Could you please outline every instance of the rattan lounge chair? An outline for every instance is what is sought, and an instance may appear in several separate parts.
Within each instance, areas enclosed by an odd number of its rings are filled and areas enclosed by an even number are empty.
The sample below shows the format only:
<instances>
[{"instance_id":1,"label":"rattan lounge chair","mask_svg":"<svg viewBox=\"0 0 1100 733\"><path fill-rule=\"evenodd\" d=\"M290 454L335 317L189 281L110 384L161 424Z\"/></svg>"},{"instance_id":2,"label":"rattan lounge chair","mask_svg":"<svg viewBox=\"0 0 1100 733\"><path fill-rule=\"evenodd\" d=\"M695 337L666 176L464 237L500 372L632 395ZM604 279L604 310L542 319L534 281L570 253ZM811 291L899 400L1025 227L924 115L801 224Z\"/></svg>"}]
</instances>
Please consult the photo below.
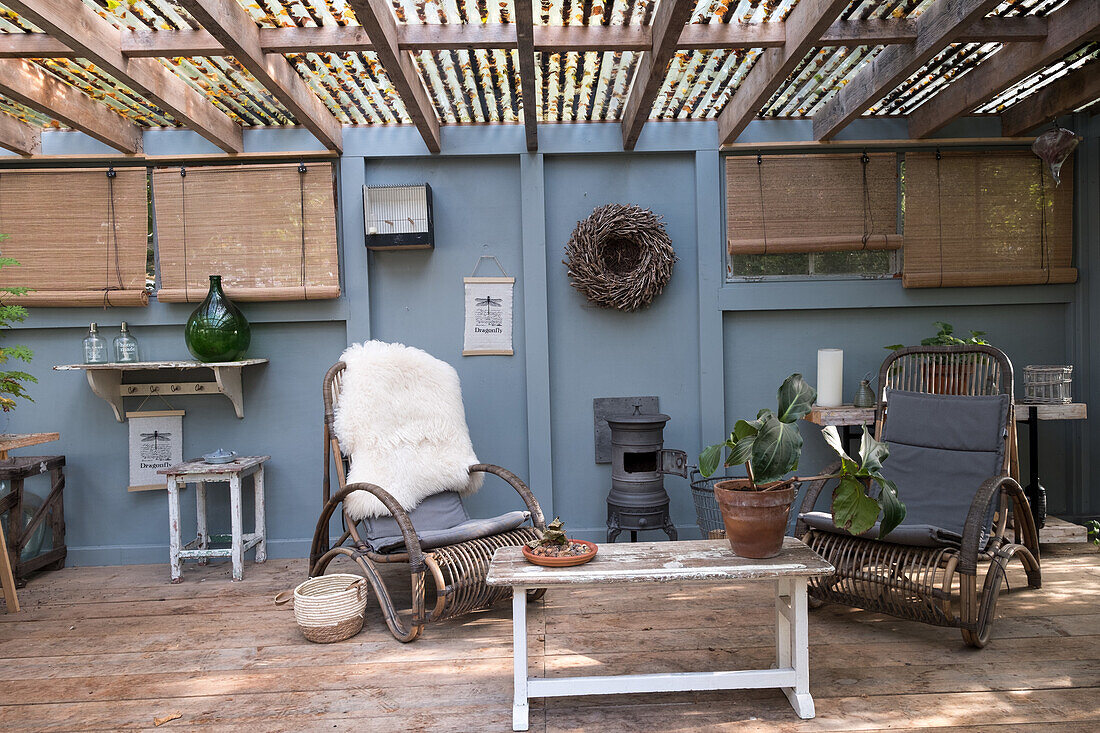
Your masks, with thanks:
<instances>
[{"instance_id":1,"label":"rattan lounge chair","mask_svg":"<svg viewBox=\"0 0 1100 733\"><path fill-rule=\"evenodd\" d=\"M346 364L340 361L328 370L323 383L324 421L324 453L323 508L314 534L310 556L310 577L322 574L332 560L342 555L353 559L364 572L375 593L391 633L402 643L417 640L426 624L459 616L511 597L511 588L489 587L484 582L493 553L498 547L520 545L538 537L535 528L545 529L545 520L539 503L528 487L514 473L493 464L470 465L470 471L497 475L513 487L525 503L533 527L517 527L493 533L493 520L480 520L480 530L464 541L446 543L458 528L442 530L417 525L417 517L431 516L430 499L408 512L384 488L366 483L346 484L349 466L334 431L335 409L341 394L341 379ZM407 565L411 575L411 611L403 613L397 609L378 566L391 563ZM392 516L380 521L353 521L343 502L353 491L363 490L380 499ZM342 516L344 531L334 543L329 542L329 521L338 510ZM338 491L330 496L331 466L335 462ZM428 608L428 576L434 585L433 606ZM529 600L539 599L545 590L528 591ZM478 519L461 525L479 524Z\"/></svg>"},{"instance_id":2,"label":"rattan lounge chair","mask_svg":"<svg viewBox=\"0 0 1100 733\"><path fill-rule=\"evenodd\" d=\"M1011 363L1001 351L987 346L906 347L891 354L881 365L874 434L890 444L891 453L882 472L898 484L900 498L907 504L907 519L883 540L877 539L877 527L867 536L854 536L833 527L829 513L812 510L828 481L810 483L794 533L838 568L836 574L811 581L810 596L820 602L835 602L935 625L960 628L966 644L981 648L988 642L998 597L1009 562L1015 557L1021 561L1031 588L1041 587L1038 537L1032 513L1017 479L1016 438L1012 401L1013 375Z\"/></svg>"}]
</instances>

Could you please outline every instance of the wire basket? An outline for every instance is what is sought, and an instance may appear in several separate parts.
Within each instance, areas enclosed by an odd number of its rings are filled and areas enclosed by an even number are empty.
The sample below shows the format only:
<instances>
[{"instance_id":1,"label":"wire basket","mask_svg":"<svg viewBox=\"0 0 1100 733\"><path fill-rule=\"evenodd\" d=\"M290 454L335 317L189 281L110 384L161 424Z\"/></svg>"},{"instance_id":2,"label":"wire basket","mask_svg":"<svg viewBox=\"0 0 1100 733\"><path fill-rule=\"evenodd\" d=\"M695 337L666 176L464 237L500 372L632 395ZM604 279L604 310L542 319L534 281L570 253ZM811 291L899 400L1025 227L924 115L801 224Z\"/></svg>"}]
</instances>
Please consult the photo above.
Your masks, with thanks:
<instances>
[{"instance_id":1,"label":"wire basket","mask_svg":"<svg viewBox=\"0 0 1100 733\"><path fill-rule=\"evenodd\" d=\"M1060 365L1027 365L1024 369L1024 398L1021 402L1035 404L1067 404L1072 401L1071 392L1073 367Z\"/></svg>"},{"instance_id":2,"label":"wire basket","mask_svg":"<svg viewBox=\"0 0 1100 733\"><path fill-rule=\"evenodd\" d=\"M724 530L724 525L714 492L714 484L729 477L723 476L716 476L709 478L704 478L694 467L691 473L691 488L698 526L704 537L708 537L712 531Z\"/></svg>"}]
</instances>

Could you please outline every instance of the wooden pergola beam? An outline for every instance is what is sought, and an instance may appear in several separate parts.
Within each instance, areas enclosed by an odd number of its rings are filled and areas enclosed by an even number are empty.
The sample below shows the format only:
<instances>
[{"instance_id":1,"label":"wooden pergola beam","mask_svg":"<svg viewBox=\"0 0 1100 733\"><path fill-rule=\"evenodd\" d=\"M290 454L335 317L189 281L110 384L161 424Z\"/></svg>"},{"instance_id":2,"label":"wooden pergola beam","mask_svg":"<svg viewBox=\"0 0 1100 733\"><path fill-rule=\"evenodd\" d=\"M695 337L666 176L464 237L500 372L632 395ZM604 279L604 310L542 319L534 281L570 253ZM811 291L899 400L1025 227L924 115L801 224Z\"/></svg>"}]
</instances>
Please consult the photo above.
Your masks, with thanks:
<instances>
[{"instance_id":1,"label":"wooden pergola beam","mask_svg":"<svg viewBox=\"0 0 1100 733\"><path fill-rule=\"evenodd\" d=\"M315 94L282 54L264 52L260 43L258 26L245 9L235 0L181 0L185 9L243 66L289 111L296 121L307 129L328 149L342 151L341 123Z\"/></svg>"},{"instance_id":2,"label":"wooden pergola beam","mask_svg":"<svg viewBox=\"0 0 1100 733\"><path fill-rule=\"evenodd\" d=\"M955 119L966 114L1036 71L1068 54L1081 44L1100 35L1100 3L1095 0L1073 0L1048 17L1048 33L1042 41L1009 43L982 64L954 81L935 96L935 102L921 105L909 115L909 137L922 138L933 134Z\"/></svg>"},{"instance_id":3,"label":"wooden pergola beam","mask_svg":"<svg viewBox=\"0 0 1100 733\"><path fill-rule=\"evenodd\" d=\"M41 153L41 130L5 113L0 112L0 146L6 149L23 156L33 156Z\"/></svg>"},{"instance_id":4,"label":"wooden pergola beam","mask_svg":"<svg viewBox=\"0 0 1100 733\"><path fill-rule=\"evenodd\" d=\"M213 105L205 96L170 71L157 60L144 58L127 59L121 52L121 32L80 0L5 0L5 5L74 50L78 55L91 61L122 83L154 102L178 120L226 152L242 152L243 136L241 128L226 114Z\"/></svg>"},{"instance_id":5,"label":"wooden pergola beam","mask_svg":"<svg viewBox=\"0 0 1100 733\"><path fill-rule=\"evenodd\" d=\"M527 151L533 152L538 149L537 132L538 121L535 76L535 57L533 11L533 0L514 0L515 12L515 31L517 40L518 72L521 80L522 110L524 122Z\"/></svg>"},{"instance_id":6,"label":"wooden pergola beam","mask_svg":"<svg viewBox=\"0 0 1100 733\"><path fill-rule=\"evenodd\" d=\"M434 108L424 88L423 83L407 52L401 50L398 43L398 28L388 0L348 0L348 4L373 44L373 48L405 107L410 118L421 134L430 152L439 152L441 148L439 124Z\"/></svg>"},{"instance_id":7,"label":"wooden pergola beam","mask_svg":"<svg viewBox=\"0 0 1100 733\"><path fill-rule=\"evenodd\" d=\"M676 50L676 44L694 6L690 0L661 0L651 25L652 43L640 60L634 81L623 109L622 122L623 145L625 150L632 150L649 115L655 98L665 80L669 63Z\"/></svg>"},{"instance_id":8,"label":"wooden pergola beam","mask_svg":"<svg viewBox=\"0 0 1100 733\"><path fill-rule=\"evenodd\" d=\"M887 47L876 56L813 117L813 136L815 140L828 140L875 103L921 68L946 46L958 40L962 28L973 21L984 17L1000 0L937 0L917 20L917 40L913 44Z\"/></svg>"},{"instance_id":9,"label":"wooden pergola beam","mask_svg":"<svg viewBox=\"0 0 1100 733\"><path fill-rule=\"evenodd\" d=\"M786 21L786 38L784 46L763 50L729 102L718 117L719 145L733 142L809 51L815 46L836 17L847 4L846 0L802 0L791 12Z\"/></svg>"},{"instance_id":10,"label":"wooden pergola beam","mask_svg":"<svg viewBox=\"0 0 1100 733\"><path fill-rule=\"evenodd\" d=\"M1009 107L1001 116L1002 124L1002 134L1006 136L1021 135L1034 128L1050 122L1060 116L1100 98L1100 73L1086 65L1052 82L1034 94Z\"/></svg>"},{"instance_id":11,"label":"wooden pergola beam","mask_svg":"<svg viewBox=\"0 0 1100 733\"><path fill-rule=\"evenodd\" d=\"M652 38L649 26L534 26L534 50L542 52L591 51L645 51L652 48ZM398 27L398 47L403 51L512 48L517 46L515 24L454 25L407 25ZM368 52L374 47L362 26L327 26L310 28L259 28L260 45L265 53ZM685 25L675 46L684 50L782 47L786 39L784 22L749 23ZM123 56L131 57L218 56L227 52L220 42L206 30L121 31ZM821 45L846 47L913 43L917 39L916 19L879 19L836 21L822 34ZM1042 40L1047 34L1047 18L1032 16L982 18L970 24L959 37L960 42L1016 42ZM0 47L0 58L75 58L77 54L62 42L43 33L6 34Z\"/></svg>"},{"instance_id":12,"label":"wooden pergola beam","mask_svg":"<svg viewBox=\"0 0 1100 733\"><path fill-rule=\"evenodd\" d=\"M125 153L135 154L142 152L142 133L140 128L72 86L57 79L32 62L20 59L1 59L0 64L0 92L29 108L34 109Z\"/></svg>"}]
</instances>

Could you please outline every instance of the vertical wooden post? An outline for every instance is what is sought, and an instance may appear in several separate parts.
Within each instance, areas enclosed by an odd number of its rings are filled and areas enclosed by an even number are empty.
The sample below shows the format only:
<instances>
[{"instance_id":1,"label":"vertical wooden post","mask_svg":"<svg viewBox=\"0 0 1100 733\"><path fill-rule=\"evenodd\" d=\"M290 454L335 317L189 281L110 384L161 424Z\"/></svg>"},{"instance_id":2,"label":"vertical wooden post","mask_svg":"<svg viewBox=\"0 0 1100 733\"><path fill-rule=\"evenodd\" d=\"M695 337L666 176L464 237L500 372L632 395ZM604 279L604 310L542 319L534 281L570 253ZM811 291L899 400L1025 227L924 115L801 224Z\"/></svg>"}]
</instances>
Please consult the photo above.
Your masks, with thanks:
<instances>
[{"instance_id":1,"label":"vertical wooden post","mask_svg":"<svg viewBox=\"0 0 1100 733\"><path fill-rule=\"evenodd\" d=\"M2 525L0 523L0 546L2 550L0 554L0 585L2 585L6 606L6 612L15 613L19 612L20 608L16 592L15 581L9 556L7 550L7 544Z\"/></svg>"},{"instance_id":2,"label":"vertical wooden post","mask_svg":"<svg viewBox=\"0 0 1100 733\"><path fill-rule=\"evenodd\" d=\"M232 473L229 478L232 540L231 548L232 576L233 580L241 580L243 576L243 530L241 484L241 478L239 473Z\"/></svg>"},{"instance_id":3,"label":"vertical wooden post","mask_svg":"<svg viewBox=\"0 0 1100 733\"><path fill-rule=\"evenodd\" d=\"M198 548L203 550L208 549L209 543L209 538L207 526L206 488L205 481L196 481L196 509ZM199 564L204 565L208 564L209 560L205 557L200 559Z\"/></svg>"},{"instance_id":4,"label":"vertical wooden post","mask_svg":"<svg viewBox=\"0 0 1100 733\"><path fill-rule=\"evenodd\" d=\"M266 559L266 532L264 467L261 463L253 477L254 487L254 507L255 527L254 531L259 538L259 542L255 547L254 562L263 563Z\"/></svg>"},{"instance_id":5,"label":"vertical wooden post","mask_svg":"<svg viewBox=\"0 0 1100 733\"><path fill-rule=\"evenodd\" d=\"M180 485L176 477L168 476L167 481L170 533L169 539L171 582L178 583L182 581L182 562L180 557L181 541L180 512L179 495Z\"/></svg>"},{"instance_id":6,"label":"vertical wooden post","mask_svg":"<svg viewBox=\"0 0 1100 733\"><path fill-rule=\"evenodd\" d=\"M791 592L790 600L791 620L791 643L789 647L795 673L795 686L791 688L782 688L800 718L809 719L815 717L815 708L809 688L808 627L808 610L807 587L808 582L806 577L797 577L789 580Z\"/></svg>"},{"instance_id":7,"label":"vertical wooden post","mask_svg":"<svg viewBox=\"0 0 1100 733\"><path fill-rule=\"evenodd\" d=\"M51 470L51 493L56 490L57 496L50 510L50 525L53 542L53 549L59 549L65 547L65 535L64 500L63 495L65 480L63 469L59 467ZM63 557L49 567L52 569L60 569L64 567L65 558Z\"/></svg>"}]
</instances>

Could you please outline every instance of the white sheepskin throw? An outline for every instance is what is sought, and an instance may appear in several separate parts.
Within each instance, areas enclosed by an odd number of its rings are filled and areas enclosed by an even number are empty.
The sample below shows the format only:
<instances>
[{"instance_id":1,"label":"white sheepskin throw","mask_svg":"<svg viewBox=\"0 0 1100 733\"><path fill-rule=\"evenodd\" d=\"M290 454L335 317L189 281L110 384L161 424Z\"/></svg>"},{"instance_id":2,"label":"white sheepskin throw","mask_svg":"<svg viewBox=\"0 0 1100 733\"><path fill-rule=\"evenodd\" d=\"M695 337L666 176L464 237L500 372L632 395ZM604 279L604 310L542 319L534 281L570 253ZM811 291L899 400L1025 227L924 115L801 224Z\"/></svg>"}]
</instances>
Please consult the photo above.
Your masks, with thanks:
<instances>
[{"instance_id":1,"label":"white sheepskin throw","mask_svg":"<svg viewBox=\"0 0 1100 733\"><path fill-rule=\"evenodd\" d=\"M469 474L469 465L479 463L473 449L466 422L458 375L453 367L419 349L400 344L370 341L350 346L340 358L346 365L334 416L334 430L345 454L351 458L347 484L363 482L375 484L390 493L409 512L425 498L447 490L469 496L481 487L482 473ZM362 490L348 495L344 506L354 520L391 514L376 497Z\"/></svg>"}]
</instances>

